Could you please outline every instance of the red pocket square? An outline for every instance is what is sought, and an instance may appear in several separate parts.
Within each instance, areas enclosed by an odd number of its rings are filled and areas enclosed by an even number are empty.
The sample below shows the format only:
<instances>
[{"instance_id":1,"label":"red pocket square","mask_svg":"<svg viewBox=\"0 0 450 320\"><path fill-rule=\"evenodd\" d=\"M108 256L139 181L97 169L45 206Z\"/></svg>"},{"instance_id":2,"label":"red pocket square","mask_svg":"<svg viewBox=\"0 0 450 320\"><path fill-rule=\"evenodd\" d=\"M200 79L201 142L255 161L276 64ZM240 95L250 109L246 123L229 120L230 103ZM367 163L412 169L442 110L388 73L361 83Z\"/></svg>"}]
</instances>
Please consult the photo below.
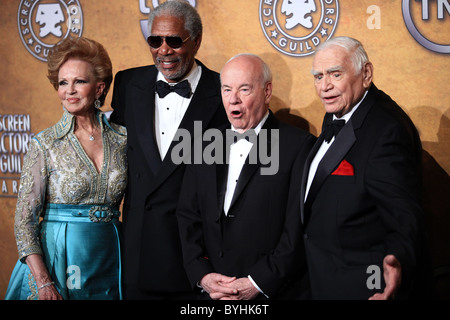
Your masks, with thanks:
<instances>
[{"instance_id":1,"label":"red pocket square","mask_svg":"<svg viewBox=\"0 0 450 320\"><path fill-rule=\"evenodd\" d=\"M352 176L354 176L354 169L352 165L348 162L345 160L343 160L338 167L332 174L333 175Z\"/></svg>"}]
</instances>

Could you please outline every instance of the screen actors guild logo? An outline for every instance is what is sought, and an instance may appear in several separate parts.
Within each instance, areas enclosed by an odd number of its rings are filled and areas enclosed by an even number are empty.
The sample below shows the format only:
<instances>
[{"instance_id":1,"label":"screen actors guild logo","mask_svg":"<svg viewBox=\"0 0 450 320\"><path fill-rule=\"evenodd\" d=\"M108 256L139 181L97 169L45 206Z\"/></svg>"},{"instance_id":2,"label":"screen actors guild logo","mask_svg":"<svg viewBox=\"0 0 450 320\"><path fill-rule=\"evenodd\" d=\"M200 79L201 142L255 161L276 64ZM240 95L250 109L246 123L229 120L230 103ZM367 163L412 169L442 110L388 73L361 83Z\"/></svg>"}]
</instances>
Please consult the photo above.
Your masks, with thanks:
<instances>
[{"instance_id":1,"label":"screen actors guild logo","mask_svg":"<svg viewBox=\"0 0 450 320\"><path fill-rule=\"evenodd\" d=\"M338 0L260 0L260 6L259 13L261 26L265 36L275 49L284 54L295 57L307 56L314 53L316 47L330 38L334 32L337 25L339 10Z\"/></svg>"},{"instance_id":2,"label":"screen actors guild logo","mask_svg":"<svg viewBox=\"0 0 450 320\"><path fill-rule=\"evenodd\" d=\"M37 9L36 18L36 22L40 25L40 29L39 36L42 38L46 37L47 35L51 33L57 37L62 37L62 28L58 25L64 21L64 16L60 4L40 4Z\"/></svg>"},{"instance_id":3,"label":"screen actors guild logo","mask_svg":"<svg viewBox=\"0 0 450 320\"><path fill-rule=\"evenodd\" d=\"M19 7L17 20L19 32L22 41L27 50L36 58L42 61L47 61L47 57L50 49L57 43L67 37L79 37L82 35L83 23L83 16L81 6L78 0L65 0L53 1L45 0L37 1L21 0Z\"/></svg>"},{"instance_id":4,"label":"screen actors guild logo","mask_svg":"<svg viewBox=\"0 0 450 320\"><path fill-rule=\"evenodd\" d=\"M302 2L298 1L299 2L292 1L286 0L282 2L281 10L281 14L282 13L287 16L286 23L285 27L288 29L292 29L299 24L308 29L311 29L313 26L312 18L310 15L311 13L316 11L316 6L314 1L306 1Z\"/></svg>"}]
</instances>

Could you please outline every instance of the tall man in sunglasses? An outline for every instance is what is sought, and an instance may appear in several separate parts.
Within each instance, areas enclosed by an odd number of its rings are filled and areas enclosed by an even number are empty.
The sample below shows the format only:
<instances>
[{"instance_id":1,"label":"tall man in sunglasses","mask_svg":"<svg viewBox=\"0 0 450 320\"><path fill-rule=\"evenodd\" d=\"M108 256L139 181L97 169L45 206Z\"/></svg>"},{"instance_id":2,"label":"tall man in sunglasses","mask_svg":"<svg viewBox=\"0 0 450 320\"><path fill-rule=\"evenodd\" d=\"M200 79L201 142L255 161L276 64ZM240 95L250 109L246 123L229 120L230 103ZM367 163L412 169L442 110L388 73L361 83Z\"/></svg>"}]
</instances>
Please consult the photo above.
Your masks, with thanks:
<instances>
[{"instance_id":1,"label":"tall man in sunglasses","mask_svg":"<svg viewBox=\"0 0 450 320\"><path fill-rule=\"evenodd\" d=\"M195 298L184 270L177 222L175 213L185 165L176 165L171 158L171 151L177 143L176 133L178 128L186 129L194 136L194 121L201 121L203 130L227 123L227 118L221 101L219 74L208 69L199 61L194 58L201 45L202 35L202 25L200 17L196 11L189 3L182 1L166 1L151 12L148 21L150 51L153 57L154 65L141 67L118 72L115 81L112 103L113 112L111 116L112 121L126 126L128 134L128 143L127 154L129 166L128 188L123 208L123 275L125 299L186 299Z\"/></svg>"}]
</instances>

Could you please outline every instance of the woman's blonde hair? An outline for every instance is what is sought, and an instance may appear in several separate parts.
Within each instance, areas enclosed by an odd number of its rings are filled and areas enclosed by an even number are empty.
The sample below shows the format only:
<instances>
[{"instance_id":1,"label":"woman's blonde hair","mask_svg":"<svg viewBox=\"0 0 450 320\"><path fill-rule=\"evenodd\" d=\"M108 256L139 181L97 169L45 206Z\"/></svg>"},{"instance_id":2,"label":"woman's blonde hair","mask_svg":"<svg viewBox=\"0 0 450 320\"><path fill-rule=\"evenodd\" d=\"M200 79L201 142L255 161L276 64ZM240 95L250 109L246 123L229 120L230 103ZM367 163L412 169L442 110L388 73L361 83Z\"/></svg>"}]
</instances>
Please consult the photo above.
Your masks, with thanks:
<instances>
[{"instance_id":1,"label":"woman's blonde hair","mask_svg":"<svg viewBox=\"0 0 450 320\"><path fill-rule=\"evenodd\" d=\"M57 90L59 86L59 69L65 62L71 58L77 58L90 64L93 68L93 75L98 82L105 82L105 88L102 95L99 99L102 105L103 105L113 79L112 70L112 64L109 55L103 46L99 43L93 40L86 38L78 37L76 38L66 38L53 47L47 58L48 62L48 74L47 76L54 88Z\"/></svg>"}]
</instances>

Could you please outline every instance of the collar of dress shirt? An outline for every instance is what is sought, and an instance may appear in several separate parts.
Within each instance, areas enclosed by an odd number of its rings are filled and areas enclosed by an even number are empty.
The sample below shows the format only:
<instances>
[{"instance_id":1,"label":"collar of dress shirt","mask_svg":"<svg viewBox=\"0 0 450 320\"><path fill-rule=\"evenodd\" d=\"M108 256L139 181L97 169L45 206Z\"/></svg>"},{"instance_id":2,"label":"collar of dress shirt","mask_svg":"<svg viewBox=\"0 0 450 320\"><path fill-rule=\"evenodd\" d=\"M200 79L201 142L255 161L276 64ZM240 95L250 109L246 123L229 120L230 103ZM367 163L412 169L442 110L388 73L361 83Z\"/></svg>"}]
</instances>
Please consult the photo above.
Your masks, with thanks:
<instances>
[{"instance_id":1,"label":"collar of dress shirt","mask_svg":"<svg viewBox=\"0 0 450 320\"><path fill-rule=\"evenodd\" d=\"M254 128L256 135L258 135L262 127L267 119L269 115L269 111L267 111L265 115L256 127ZM231 130L236 131L238 131L233 127L235 126L231 125Z\"/></svg>"},{"instance_id":2,"label":"collar of dress shirt","mask_svg":"<svg viewBox=\"0 0 450 320\"><path fill-rule=\"evenodd\" d=\"M194 60L194 63L191 70L188 75L184 78L180 80L180 82L187 79L191 86L192 93L196 91L195 90L199 82L201 74L201 66L199 66ZM168 82L164 77L161 72L158 72L157 77L157 81L160 80L165 81L163 82ZM175 84L174 82L173 85Z\"/></svg>"},{"instance_id":3,"label":"collar of dress shirt","mask_svg":"<svg viewBox=\"0 0 450 320\"><path fill-rule=\"evenodd\" d=\"M333 116L333 120L345 120L346 122L350 119L352 115L356 110L362 102L366 96L368 92L367 89L360 101L353 107L351 111L344 115L340 118L339 118L334 115Z\"/></svg>"}]
</instances>

